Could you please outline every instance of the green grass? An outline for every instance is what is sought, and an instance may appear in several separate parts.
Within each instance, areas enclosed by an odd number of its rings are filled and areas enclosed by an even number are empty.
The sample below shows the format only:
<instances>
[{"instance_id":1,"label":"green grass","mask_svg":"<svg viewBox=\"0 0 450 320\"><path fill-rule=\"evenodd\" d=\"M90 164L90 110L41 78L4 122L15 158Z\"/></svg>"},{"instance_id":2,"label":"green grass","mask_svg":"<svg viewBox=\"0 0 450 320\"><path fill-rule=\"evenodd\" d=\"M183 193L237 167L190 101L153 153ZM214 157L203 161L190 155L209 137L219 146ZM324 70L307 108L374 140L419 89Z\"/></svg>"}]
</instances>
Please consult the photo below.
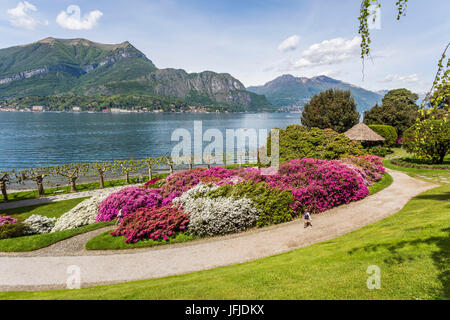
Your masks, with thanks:
<instances>
[{"instance_id":1,"label":"green grass","mask_svg":"<svg viewBox=\"0 0 450 320\"><path fill-rule=\"evenodd\" d=\"M371 195L375 194L388 187L393 183L393 179L391 175L389 173L385 173L382 180L379 181L369 187L370 195Z\"/></svg>"},{"instance_id":2,"label":"green grass","mask_svg":"<svg viewBox=\"0 0 450 320\"><path fill-rule=\"evenodd\" d=\"M125 243L125 237L121 236L119 237L115 237L110 234L114 229L113 229L98 236L91 239L86 245L86 249L91 250L115 250L130 249L145 248L163 245L187 242L195 239L195 237L191 235L183 234L177 234L175 238L171 238L167 241L142 240L136 243Z\"/></svg>"},{"instance_id":3,"label":"green grass","mask_svg":"<svg viewBox=\"0 0 450 320\"><path fill-rule=\"evenodd\" d=\"M81 289L34 292L14 292L0 293L0 299L413 299L450 299L450 280L449 276L450 254L450 185L447 184L424 193L414 198L398 213L381 221L335 239L267 258L245 263L177 276ZM368 277L367 268L375 264L381 269L381 290L368 290L366 283Z\"/></svg>"},{"instance_id":4,"label":"green grass","mask_svg":"<svg viewBox=\"0 0 450 320\"><path fill-rule=\"evenodd\" d=\"M409 168L396 165L392 164L391 160L384 160L383 162L386 168L387 168L403 172L408 175L412 177L427 181L430 181L440 183L446 183L450 182L450 170L428 169Z\"/></svg>"},{"instance_id":5,"label":"green grass","mask_svg":"<svg viewBox=\"0 0 450 320\"><path fill-rule=\"evenodd\" d=\"M82 227L48 234L36 235L0 240L0 252L23 252L32 251L47 247L57 242L67 239L76 235L84 233L110 225L112 223L98 223L91 225ZM45 216L52 218L53 217L59 218L63 214L69 211L79 203L88 198L79 198L41 205L5 210L0 213L14 217L21 221L25 220L33 214Z\"/></svg>"},{"instance_id":6,"label":"green grass","mask_svg":"<svg viewBox=\"0 0 450 320\"><path fill-rule=\"evenodd\" d=\"M413 155L407 152L405 149L401 148L392 148L392 149L394 152L393 153L386 156L385 159L387 160L397 158L412 157Z\"/></svg>"},{"instance_id":7,"label":"green grass","mask_svg":"<svg viewBox=\"0 0 450 320\"><path fill-rule=\"evenodd\" d=\"M88 198L76 198L78 199L73 199L62 201L45 204L11 209L1 211L1 214L4 214L8 216L11 216L20 220L24 220L33 215L38 215L45 216L51 218L59 218L63 214L67 212L77 205Z\"/></svg>"},{"instance_id":8,"label":"green grass","mask_svg":"<svg viewBox=\"0 0 450 320\"><path fill-rule=\"evenodd\" d=\"M38 192L36 189L31 191L26 191L8 194L9 202L31 199L39 198ZM70 186L64 186L57 188L49 188L45 189L45 195L48 196L71 193L71 189ZM80 192L93 190L100 189L100 186L99 182L93 182L89 183L77 185L77 191ZM105 181L105 188L117 187L126 185L125 179L120 179L116 180ZM156 178L164 178L169 174L161 174L153 176ZM131 178L130 181L132 185L138 183L136 178ZM0 203L4 202L3 196L0 196ZM55 195L55 191L64 191L57 193ZM146 177L143 178L146 179Z\"/></svg>"},{"instance_id":9,"label":"green grass","mask_svg":"<svg viewBox=\"0 0 450 320\"><path fill-rule=\"evenodd\" d=\"M23 237L0 240L0 252L27 252L36 250L44 248L63 240L67 239L80 234L88 232L111 225L111 223L102 222L104 223L97 223L81 227L75 229L62 231L46 234L27 236Z\"/></svg>"}]
</instances>

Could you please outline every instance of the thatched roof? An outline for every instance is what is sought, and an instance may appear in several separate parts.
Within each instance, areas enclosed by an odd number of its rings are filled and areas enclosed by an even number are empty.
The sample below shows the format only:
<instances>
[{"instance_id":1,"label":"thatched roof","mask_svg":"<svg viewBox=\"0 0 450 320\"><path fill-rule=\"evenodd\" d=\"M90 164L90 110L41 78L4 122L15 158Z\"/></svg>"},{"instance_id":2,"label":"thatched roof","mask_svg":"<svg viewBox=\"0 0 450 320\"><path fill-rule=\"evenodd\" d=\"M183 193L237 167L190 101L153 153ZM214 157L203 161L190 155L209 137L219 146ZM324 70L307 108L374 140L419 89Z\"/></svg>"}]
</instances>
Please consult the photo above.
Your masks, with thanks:
<instances>
[{"instance_id":1,"label":"thatched roof","mask_svg":"<svg viewBox=\"0 0 450 320\"><path fill-rule=\"evenodd\" d=\"M385 141L385 139L381 136L375 132L366 125L363 123L359 123L352 128L348 130L348 131L344 133L349 139L359 141Z\"/></svg>"}]
</instances>

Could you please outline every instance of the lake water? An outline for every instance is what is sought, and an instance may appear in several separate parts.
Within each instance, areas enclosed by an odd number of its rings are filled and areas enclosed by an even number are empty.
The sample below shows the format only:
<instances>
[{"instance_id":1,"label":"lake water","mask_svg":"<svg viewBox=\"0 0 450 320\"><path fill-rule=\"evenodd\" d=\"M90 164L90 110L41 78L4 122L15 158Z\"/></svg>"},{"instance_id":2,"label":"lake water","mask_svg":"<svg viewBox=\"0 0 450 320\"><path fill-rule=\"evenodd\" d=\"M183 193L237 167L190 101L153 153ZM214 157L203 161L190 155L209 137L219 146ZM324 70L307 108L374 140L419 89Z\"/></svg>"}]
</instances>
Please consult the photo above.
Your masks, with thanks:
<instances>
[{"instance_id":1,"label":"lake water","mask_svg":"<svg viewBox=\"0 0 450 320\"><path fill-rule=\"evenodd\" d=\"M295 113L275 113L253 114L236 113L224 114L179 114L171 113L167 114L137 113L130 114L72 113L36 113L0 112L0 170L20 169L35 166L44 166L61 164L73 162L88 162L144 158L148 156L154 157L164 155L169 155L172 149L177 143L171 141L172 132L178 128L184 128L192 132L195 121L202 120L203 132L212 128L218 129L225 134L225 129L238 129L243 128L260 129L285 128L288 124L300 124L300 115Z\"/></svg>"}]
</instances>

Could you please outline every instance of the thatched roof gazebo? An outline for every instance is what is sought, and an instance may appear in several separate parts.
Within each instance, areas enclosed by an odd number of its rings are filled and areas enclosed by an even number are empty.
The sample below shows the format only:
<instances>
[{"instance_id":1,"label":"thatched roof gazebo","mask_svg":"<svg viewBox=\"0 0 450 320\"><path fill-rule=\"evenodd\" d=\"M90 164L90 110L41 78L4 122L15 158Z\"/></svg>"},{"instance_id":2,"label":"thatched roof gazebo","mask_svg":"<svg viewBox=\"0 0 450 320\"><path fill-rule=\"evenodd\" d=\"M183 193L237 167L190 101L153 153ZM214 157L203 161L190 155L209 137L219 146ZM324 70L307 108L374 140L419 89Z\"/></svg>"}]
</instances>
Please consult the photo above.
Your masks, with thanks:
<instances>
[{"instance_id":1,"label":"thatched roof gazebo","mask_svg":"<svg viewBox=\"0 0 450 320\"><path fill-rule=\"evenodd\" d=\"M365 124L363 123L359 123L352 128L345 132L344 135L348 137L349 139L357 141L370 141L372 142L385 141L385 138L384 138L375 132L371 129Z\"/></svg>"}]
</instances>

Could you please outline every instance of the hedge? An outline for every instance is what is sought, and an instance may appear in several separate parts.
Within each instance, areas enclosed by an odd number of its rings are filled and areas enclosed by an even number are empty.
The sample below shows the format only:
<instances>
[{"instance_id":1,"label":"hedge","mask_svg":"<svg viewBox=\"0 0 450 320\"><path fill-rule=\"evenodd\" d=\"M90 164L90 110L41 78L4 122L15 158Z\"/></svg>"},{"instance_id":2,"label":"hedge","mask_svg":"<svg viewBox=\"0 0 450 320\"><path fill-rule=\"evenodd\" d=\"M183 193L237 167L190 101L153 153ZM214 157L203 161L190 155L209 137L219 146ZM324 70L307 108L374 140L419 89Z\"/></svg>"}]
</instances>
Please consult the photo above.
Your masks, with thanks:
<instances>
[{"instance_id":1,"label":"hedge","mask_svg":"<svg viewBox=\"0 0 450 320\"><path fill-rule=\"evenodd\" d=\"M389 146L394 146L398 138L397 130L393 127L388 125L369 125L370 130L371 129L386 139L386 144Z\"/></svg>"}]
</instances>

